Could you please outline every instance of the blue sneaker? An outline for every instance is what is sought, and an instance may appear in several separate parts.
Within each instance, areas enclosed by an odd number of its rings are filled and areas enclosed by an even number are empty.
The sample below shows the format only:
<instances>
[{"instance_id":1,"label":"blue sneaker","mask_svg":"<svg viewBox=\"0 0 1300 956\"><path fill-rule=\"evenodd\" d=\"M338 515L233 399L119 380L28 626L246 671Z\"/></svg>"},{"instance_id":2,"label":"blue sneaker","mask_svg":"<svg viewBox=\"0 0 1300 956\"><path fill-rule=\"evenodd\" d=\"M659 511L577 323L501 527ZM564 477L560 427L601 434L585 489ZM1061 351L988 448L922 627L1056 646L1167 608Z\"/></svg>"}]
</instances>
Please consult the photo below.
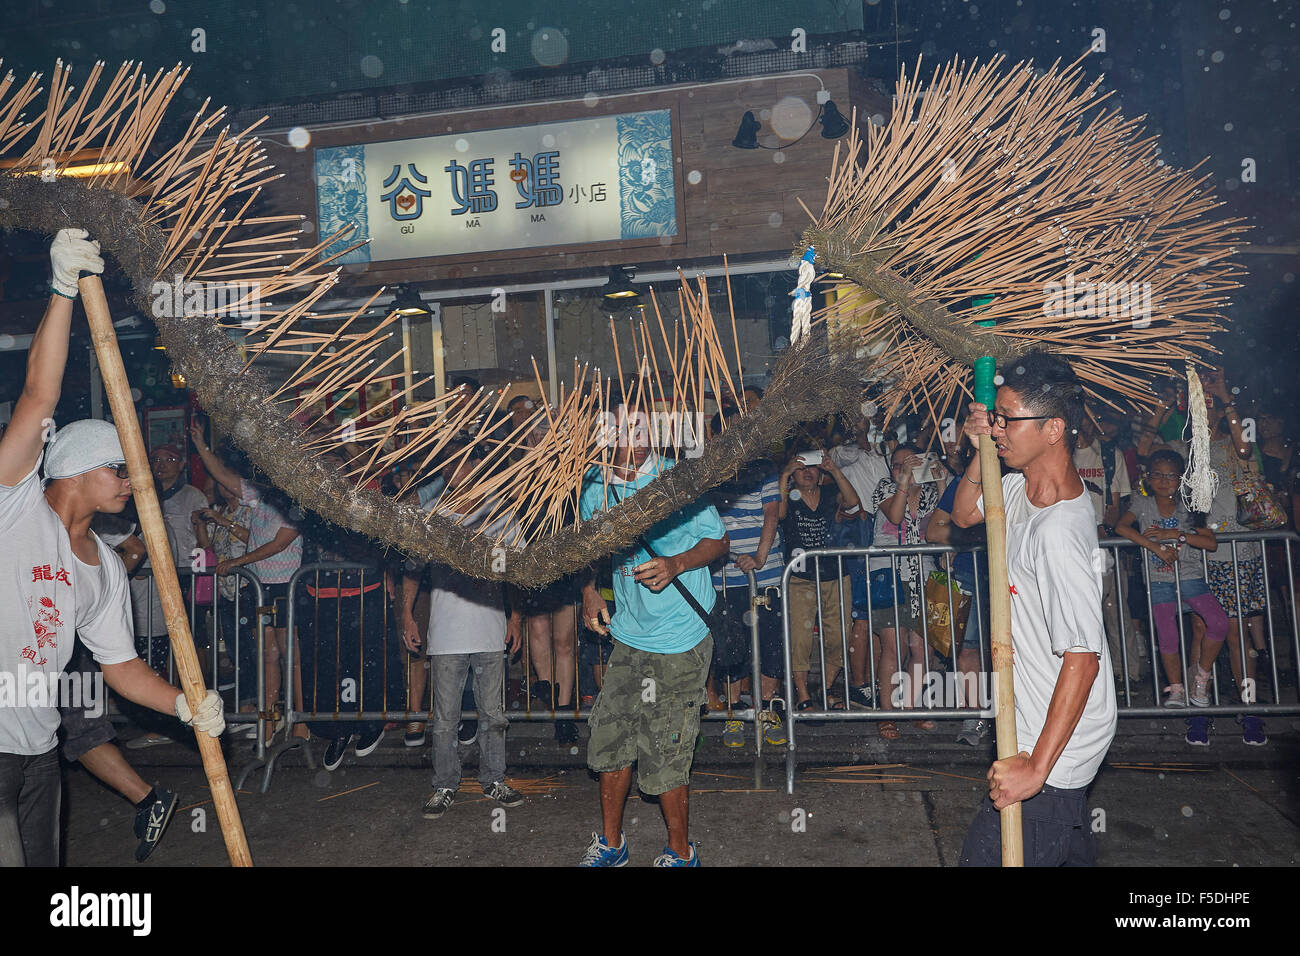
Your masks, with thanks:
<instances>
[{"instance_id":1,"label":"blue sneaker","mask_svg":"<svg viewBox=\"0 0 1300 956\"><path fill-rule=\"evenodd\" d=\"M1264 722L1259 718L1252 715L1247 715L1238 719L1243 731L1243 740L1247 745L1256 746L1262 746L1266 744L1268 739L1264 732Z\"/></svg>"},{"instance_id":2,"label":"blue sneaker","mask_svg":"<svg viewBox=\"0 0 1300 956\"><path fill-rule=\"evenodd\" d=\"M581 867L621 867L627 864L629 857L625 834L621 833L621 844L617 847L610 847L601 834L593 832L591 842L578 864Z\"/></svg>"},{"instance_id":3,"label":"blue sneaker","mask_svg":"<svg viewBox=\"0 0 1300 956\"><path fill-rule=\"evenodd\" d=\"M1185 739L1188 744L1208 747L1210 743L1209 736L1213 721L1207 717L1191 717L1186 720L1188 727Z\"/></svg>"},{"instance_id":4,"label":"blue sneaker","mask_svg":"<svg viewBox=\"0 0 1300 956\"><path fill-rule=\"evenodd\" d=\"M691 841L688 845L690 849L690 856L686 859L682 859L669 847L665 847L662 855L655 859L653 866L658 867L697 867L701 866L695 843Z\"/></svg>"}]
</instances>

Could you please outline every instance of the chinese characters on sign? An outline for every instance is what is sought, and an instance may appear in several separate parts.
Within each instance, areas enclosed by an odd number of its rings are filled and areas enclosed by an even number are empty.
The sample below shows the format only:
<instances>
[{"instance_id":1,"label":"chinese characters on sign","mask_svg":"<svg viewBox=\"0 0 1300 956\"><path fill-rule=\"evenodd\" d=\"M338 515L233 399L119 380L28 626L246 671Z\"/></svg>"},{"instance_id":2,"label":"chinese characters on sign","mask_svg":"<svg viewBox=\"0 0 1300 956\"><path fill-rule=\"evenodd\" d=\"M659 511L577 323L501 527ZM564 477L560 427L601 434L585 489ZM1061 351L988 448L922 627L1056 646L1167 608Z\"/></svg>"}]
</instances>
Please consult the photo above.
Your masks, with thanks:
<instances>
[{"instance_id":1,"label":"chinese characters on sign","mask_svg":"<svg viewBox=\"0 0 1300 956\"><path fill-rule=\"evenodd\" d=\"M410 183L413 178L420 186L427 185L428 180L418 170L414 164L408 164L409 177L400 177L401 166L395 165L383 185L389 191L380 196L383 201L389 202L392 218L398 221L418 219L423 211L423 199L433 194Z\"/></svg>"},{"instance_id":2,"label":"chinese characters on sign","mask_svg":"<svg viewBox=\"0 0 1300 956\"><path fill-rule=\"evenodd\" d=\"M345 262L381 261L678 235L671 110L660 110L317 149L315 163L320 230L339 230L352 225L356 230L328 249Z\"/></svg>"},{"instance_id":3,"label":"chinese characters on sign","mask_svg":"<svg viewBox=\"0 0 1300 956\"><path fill-rule=\"evenodd\" d=\"M516 152L510 163L513 170L510 177L515 183L522 200L515 203L515 209L556 206L563 201L563 188L558 184L559 172L559 150L537 153L531 160Z\"/></svg>"},{"instance_id":4,"label":"chinese characters on sign","mask_svg":"<svg viewBox=\"0 0 1300 956\"><path fill-rule=\"evenodd\" d=\"M588 202L605 202L606 197L606 183L592 183L590 187L574 186L570 191L570 197L573 203Z\"/></svg>"},{"instance_id":5,"label":"chinese characters on sign","mask_svg":"<svg viewBox=\"0 0 1300 956\"><path fill-rule=\"evenodd\" d=\"M443 170L451 174L451 194L458 207L452 210L452 215L462 215L468 212L477 214L495 211L498 203L496 191L490 188L494 184L492 167L493 158L472 160L467 168L454 160Z\"/></svg>"},{"instance_id":6,"label":"chinese characters on sign","mask_svg":"<svg viewBox=\"0 0 1300 956\"><path fill-rule=\"evenodd\" d=\"M529 158L518 152L508 161L511 168L510 177L521 199L513 204L515 209L543 208L561 205L566 197L560 178L560 150L538 152ZM495 188L495 157L483 157L463 164L453 159L443 170L449 175L449 189L454 204L449 213L454 216L487 214L498 209L498 194ZM395 222L417 221L423 213L423 200L433 193L420 187L429 183L413 163L406 163L407 175L402 175L402 164L395 164L382 186L388 190L379 197L389 204L389 214ZM574 204L585 202L605 202L608 197L606 183L596 182L589 185L574 185L568 193Z\"/></svg>"}]
</instances>

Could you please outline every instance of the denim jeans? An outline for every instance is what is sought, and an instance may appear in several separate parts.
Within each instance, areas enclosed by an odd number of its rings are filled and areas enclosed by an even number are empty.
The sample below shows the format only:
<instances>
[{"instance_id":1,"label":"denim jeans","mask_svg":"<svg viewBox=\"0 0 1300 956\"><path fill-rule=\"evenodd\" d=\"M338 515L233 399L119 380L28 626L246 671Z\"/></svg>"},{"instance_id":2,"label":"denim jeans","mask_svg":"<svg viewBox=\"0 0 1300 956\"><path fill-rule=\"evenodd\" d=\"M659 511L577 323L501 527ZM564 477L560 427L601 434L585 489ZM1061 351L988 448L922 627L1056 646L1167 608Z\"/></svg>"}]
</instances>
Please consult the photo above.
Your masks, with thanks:
<instances>
[{"instance_id":1,"label":"denim jeans","mask_svg":"<svg viewBox=\"0 0 1300 956\"><path fill-rule=\"evenodd\" d=\"M457 750L457 729L467 672L472 670L478 714L479 782L485 787L505 779L505 736L508 723L502 704L505 669L504 655L502 650L471 654L432 655L429 659L434 698L432 727L434 762L433 788L458 790L461 774L460 760Z\"/></svg>"},{"instance_id":2,"label":"denim jeans","mask_svg":"<svg viewBox=\"0 0 1300 956\"><path fill-rule=\"evenodd\" d=\"M61 778L57 747L43 754L34 756L0 753L0 867L40 866L55 867L59 865L59 832L61 793Z\"/></svg>"}]
</instances>

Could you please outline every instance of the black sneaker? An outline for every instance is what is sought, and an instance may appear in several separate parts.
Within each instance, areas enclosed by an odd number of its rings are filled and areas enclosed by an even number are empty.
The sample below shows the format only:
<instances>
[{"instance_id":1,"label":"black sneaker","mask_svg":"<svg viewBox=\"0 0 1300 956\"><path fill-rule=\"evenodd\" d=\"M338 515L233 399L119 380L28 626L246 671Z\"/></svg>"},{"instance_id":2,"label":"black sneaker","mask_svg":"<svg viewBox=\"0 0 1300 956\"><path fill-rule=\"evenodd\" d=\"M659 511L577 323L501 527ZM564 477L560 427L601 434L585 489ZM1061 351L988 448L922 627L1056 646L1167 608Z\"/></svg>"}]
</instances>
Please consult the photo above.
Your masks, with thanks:
<instances>
[{"instance_id":1,"label":"black sneaker","mask_svg":"<svg viewBox=\"0 0 1300 956\"><path fill-rule=\"evenodd\" d=\"M385 735L385 731L382 724L378 729L361 734L358 739L355 751L357 757L362 757L367 756L375 750Z\"/></svg>"},{"instance_id":2,"label":"black sneaker","mask_svg":"<svg viewBox=\"0 0 1300 956\"><path fill-rule=\"evenodd\" d=\"M557 719L555 726L555 737L557 744L564 745L571 745L577 743L579 736L576 725L576 722L570 719Z\"/></svg>"},{"instance_id":3,"label":"black sneaker","mask_svg":"<svg viewBox=\"0 0 1300 956\"><path fill-rule=\"evenodd\" d=\"M524 801L523 796L503 781L498 781L483 789L483 793L488 797L506 807L515 807L521 805Z\"/></svg>"},{"instance_id":4,"label":"black sneaker","mask_svg":"<svg viewBox=\"0 0 1300 956\"><path fill-rule=\"evenodd\" d=\"M866 686L852 686L849 690L849 694L850 710L854 707L865 709L872 709L875 704L875 689L873 684Z\"/></svg>"},{"instance_id":5,"label":"black sneaker","mask_svg":"<svg viewBox=\"0 0 1300 956\"><path fill-rule=\"evenodd\" d=\"M550 681L535 681L531 686L531 696L547 709L551 708L552 698L552 687Z\"/></svg>"},{"instance_id":6,"label":"black sneaker","mask_svg":"<svg viewBox=\"0 0 1300 956\"><path fill-rule=\"evenodd\" d=\"M333 739L327 747L321 762L325 769L332 772L340 766L347 748L352 740L352 734Z\"/></svg>"},{"instance_id":7,"label":"black sneaker","mask_svg":"<svg viewBox=\"0 0 1300 956\"><path fill-rule=\"evenodd\" d=\"M135 854L136 862L142 862L147 859L159 843L169 824L178 802L178 795L167 790L156 789L152 791L155 798L149 805L137 811L134 827L135 834L140 840Z\"/></svg>"},{"instance_id":8,"label":"black sneaker","mask_svg":"<svg viewBox=\"0 0 1300 956\"><path fill-rule=\"evenodd\" d=\"M420 747L424 745L426 741L426 737L425 724L418 722L408 722L404 738L404 745L407 747Z\"/></svg>"},{"instance_id":9,"label":"black sneaker","mask_svg":"<svg viewBox=\"0 0 1300 956\"><path fill-rule=\"evenodd\" d=\"M460 723L458 727L458 743L462 746L468 746L474 743L477 738L478 722L475 720L468 720Z\"/></svg>"},{"instance_id":10,"label":"black sneaker","mask_svg":"<svg viewBox=\"0 0 1300 956\"><path fill-rule=\"evenodd\" d=\"M972 746L980 746L992 728L988 721L977 719L968 719L963 721L955 741Z\"/></svg>"},{"instance_id":11,"label":"black sneaker","mask_svg":"<svg viewBox=\"0 0 1300 956\"><path fill-rule=\"evenodd\" d=\"M424 805L422 812L425 819L438 819L447 812L454 803L456 791L449 789L443 788L435 791Z\"/></svg>"}]
</instances>

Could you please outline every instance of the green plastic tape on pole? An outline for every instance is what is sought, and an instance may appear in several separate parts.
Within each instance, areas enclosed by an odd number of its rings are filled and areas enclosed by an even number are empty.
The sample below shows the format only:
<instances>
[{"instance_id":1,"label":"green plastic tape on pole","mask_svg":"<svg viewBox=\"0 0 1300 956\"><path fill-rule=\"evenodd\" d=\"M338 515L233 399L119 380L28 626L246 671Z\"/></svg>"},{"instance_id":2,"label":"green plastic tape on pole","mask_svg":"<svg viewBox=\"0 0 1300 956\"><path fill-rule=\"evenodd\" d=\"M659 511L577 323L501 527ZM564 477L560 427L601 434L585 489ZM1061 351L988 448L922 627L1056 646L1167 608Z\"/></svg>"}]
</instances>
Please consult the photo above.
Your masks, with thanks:
<instances>
[{"instance_id":1,"label":"green plastic tape on pole","mask_svg":"<svg viewBox=\"0 0 1300 956\"><path fill-rule=\"evenodd\" d=\"M994 358L990 356L982 356L974 362L974 390L975 400L983 404L990 409L994 406L996 395L996 387L993 382L996 370L996 363Z\"/></svg>"},{"instance_id":2,"label":"green plastic tape on pole","mask_svg":"<svg viewBox=\"0 0 1300 956\"><path fill-rule=\"evenodd\" d=\"M996 362L992 356L983 356L974 362L974 399L992 410L995 403L996 389L994 382L996 371ZM977 311L985 307L994 300L994 296L990 294L972 299L972 308ZM976 326L988 328L995 326L995 320L989 319L975 322ZM978 253L971 261L980 258Z\"/></svg>"}]
</instances>

